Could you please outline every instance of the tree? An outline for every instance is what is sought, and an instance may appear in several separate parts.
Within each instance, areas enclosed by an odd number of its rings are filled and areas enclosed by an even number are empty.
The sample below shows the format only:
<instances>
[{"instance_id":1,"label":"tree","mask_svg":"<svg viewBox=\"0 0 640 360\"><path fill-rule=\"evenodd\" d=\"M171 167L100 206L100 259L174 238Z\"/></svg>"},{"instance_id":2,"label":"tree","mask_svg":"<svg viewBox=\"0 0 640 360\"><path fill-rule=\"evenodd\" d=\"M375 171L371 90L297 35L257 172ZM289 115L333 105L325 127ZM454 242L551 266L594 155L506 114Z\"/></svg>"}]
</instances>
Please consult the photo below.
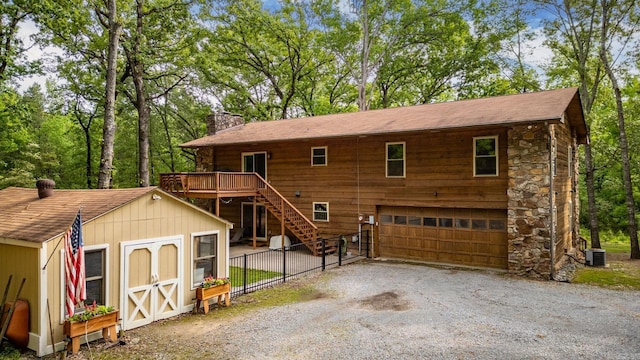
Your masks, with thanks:
<instances>
[{"instance_id":1,"label":"tree","mask_svg":"<svg viewBox=\"0 0 640 360\"><path fill-rule=\"evenodd\" d=\"M629 158L629 151L621 90L614 70L615 60L610 60L610 52L615 41L624 45L631 41L640 26L640 18L636 1L614 1L600 0L602 18L601 22L600 43L599 55L614 92L615 96L620 145L620 153L623 171L623 179L627 209L628 229L630 238L632 259L640 259L640 249L638 241L638 230L636 221L635 204L631 179L631 174Z\"/></svg>"},{"instance_id":2,"label":"tree","mask_svg":"<svg viewBox=\"0 0 640 360\"><path fill-rule=\"evenodd\" d=\"M18 36L19 27L23 24L30 18L37 8L37 4L27 0L5 0L0 3L0 85L2 85L7 81L39 70L39 61L27 61L26 54L29 49Z\"/></svg>"},{"instance_id":3,"label":"tree","mask_svg":"<svg viewBox=\"0 0 640 360\"><path fill-rule=\"evenodd\" d=\"M543 0L540 4L554 16L545 23L546 44L551 47L555 54L553 63L555 67L547 72L552 78L561 78L574 75L577 79L579 90L587 125L587 141L584 147L585 153L585 170L588 204L589 224L592 248L600 248L599 228L594 179L595 175L595 166L593 162L591 138L591 120L590 115L603 79L602 66L598 58L598 38L597 33L598 13L593 10L597 8L597 0L589 0L572 3L568 1L561 3Z\"/></svg>"},{"instance_id":4,"label":"tree","mask_svg":"<svg viewBox=\"0 0 640 360\"><path fill-rule=\"evenodd\" d=\"M96 7L95 12L101 18L104 27L108 29L108 51L107 55L104 108L103 136L100 165L98 180L98 188L109 188L111 183L111 172L113 161L114 152L115 130L116 125L115 116L116 85L118 48L121 29L121 25L117 20L117 9L115 0L107 0L107 7L106 20L104 19L105 15L100 9ZM89 179L90 169L90 138L87 137L88 160L87 169L87 176ZM77 120L82 124L80 116ZM87 129L83 126L87 135ZM88 183L90 186L90 181L88 178ZM91 122L87 123L90 127Z\"/></svg>"}]
</instances>

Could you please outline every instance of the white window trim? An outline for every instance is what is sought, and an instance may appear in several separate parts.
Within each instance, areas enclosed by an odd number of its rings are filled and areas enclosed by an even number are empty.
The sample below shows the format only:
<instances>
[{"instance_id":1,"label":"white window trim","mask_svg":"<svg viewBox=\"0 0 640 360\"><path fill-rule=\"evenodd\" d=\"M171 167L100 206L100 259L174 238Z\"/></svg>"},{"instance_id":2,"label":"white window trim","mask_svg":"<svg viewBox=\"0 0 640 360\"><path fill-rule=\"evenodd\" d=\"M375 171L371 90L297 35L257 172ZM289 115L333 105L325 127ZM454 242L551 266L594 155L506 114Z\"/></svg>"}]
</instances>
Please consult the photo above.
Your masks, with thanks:
<instances>
[{"instance_id":1,"label":"white window trim","mask_svg":"<svg viewBox=\"0 0 640 360\"><path fill-rule=\"evenodd\" d=\"M329 222L329 217L330 213L329 202L313 202L312 205L312 207L313 221L324 222ZM317 204L322 204L326 205L326 209L327 219L316 219L316 214L315 205Z\"/></svg>"},{"instance_id":2,"label":"white window trim","mask_svg":"<svg viewBox=\"0 0 640 360\"><path fill-rule=\"evenodd\" d=\"M110 294L109 283L110 268L109 267L110 261L109 248L109 244L102 244L98 245L83 246L83 251L87 252L90 251L96 251L103 250L105 258L103 279L104 283L104 295L106 304L101 304L99 305L115 306L115 304L108 304ZM66 318L65 310L66 298L66 289L65 266L65 259L64 248L59 250L61 262L60 267L60 316L61 314L60 324L63 324Z\"/></svg>"},{"instance_id":3,"label":"white window trim","mask_svg":"<svg viewBox=\"0 0 640 360\"><path fill-rule=\"evenodd\" d=\"M386 178L405 178L406 176L406 169L407 165L406 156L406 142L387 142L385 148L385 174ZM389 161L390 159L388 157L389 151L388 149L390 145L397 145L399 144L403 145L403 153L402 157L403 165L402 174L401 176L393 175L395 176L390 176L388 172L388 167ZM391 159L394 160L399 160L397 159Z\"/></svg>"},{"instance_id":4,"label":"white window trim","mask_svg":"<svg viewBox=\"0 0 640 360\"><path fill-rule=\"evenodd\" d=\"M198 286L194 286L194 267L193 267L195 259L194 254L194 242L196 237L204 236L209 235L217 235L216 246L216 272L220 278L225 271L221 271L220 265L220 261L219 257L221 253L221 239L219 230L214 231L197 232L191 234L190 251L190 289L195 290Z\"/></svg>"},{"instance_id":5,"label":"white window trim","mask_svg":"<svg viewBox=\"0 0 640 360\"><path fill-rule=\"evenodd\" d=\"M494 177L499 176L499 135L495 135L491 136L473 137L473 173L474 177ZM476 146L477 140L481 140L483 139L495 139L495 149L496 153L495 157L496 161L496 174L476 174Z\"/></svg>"},{"instance_id":6,"label":"white window trim","mask_svg":"<svg viewBox=\"0 0 640 360\"><path fill-rule=\"evenodd\" d=\"M320 146L318 147L312 147L311 150L311 166L313 167L326 166L328 165L328 147L326 146ZM324 149L324 164L314 164L314 150L317 149Z\"/></svg>"}]
</instances>

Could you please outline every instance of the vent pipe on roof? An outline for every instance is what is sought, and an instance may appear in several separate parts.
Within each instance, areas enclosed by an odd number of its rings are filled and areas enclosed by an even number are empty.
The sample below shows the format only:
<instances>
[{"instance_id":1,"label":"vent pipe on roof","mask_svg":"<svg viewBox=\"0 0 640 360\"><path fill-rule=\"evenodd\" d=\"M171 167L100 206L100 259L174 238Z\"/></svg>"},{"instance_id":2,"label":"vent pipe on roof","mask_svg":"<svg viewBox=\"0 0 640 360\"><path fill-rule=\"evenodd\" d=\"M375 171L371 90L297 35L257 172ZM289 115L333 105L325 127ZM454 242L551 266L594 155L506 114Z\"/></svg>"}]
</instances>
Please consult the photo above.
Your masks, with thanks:
<instances>
[{"instance_id":1,"label":"vent pipe on roof","mask_svg":"<svg viewBox=\"0 0 640 360\"><path fill-rule=\"evenodd\" d=\"M38 195L40 199L46 198L52 196L53 194L53 190L55 186L55 181L48 179L41 179L36 182L36 186L38 190Z\"/></svg>"}]
</instances>

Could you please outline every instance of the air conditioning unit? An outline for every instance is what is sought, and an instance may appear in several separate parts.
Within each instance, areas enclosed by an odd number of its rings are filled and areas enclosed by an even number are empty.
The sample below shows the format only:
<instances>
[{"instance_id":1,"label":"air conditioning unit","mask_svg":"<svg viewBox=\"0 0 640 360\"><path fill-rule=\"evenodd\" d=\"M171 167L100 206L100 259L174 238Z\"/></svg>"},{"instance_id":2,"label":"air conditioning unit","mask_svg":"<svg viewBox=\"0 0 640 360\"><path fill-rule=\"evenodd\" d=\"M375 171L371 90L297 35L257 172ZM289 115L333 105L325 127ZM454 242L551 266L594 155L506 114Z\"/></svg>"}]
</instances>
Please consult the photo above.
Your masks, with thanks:
<instances>
[{"instance_id":1,"label":"air conditioning unit","mask_svg":"<svg viewBox=\"0 0 640 360\"><path fill-rule=\"evenodd\" d=\"M586 259L585 263L589 266L605 266L606 264L606 250L602 249L587 249L585 255Z\"/></svg>"}]
</instances>

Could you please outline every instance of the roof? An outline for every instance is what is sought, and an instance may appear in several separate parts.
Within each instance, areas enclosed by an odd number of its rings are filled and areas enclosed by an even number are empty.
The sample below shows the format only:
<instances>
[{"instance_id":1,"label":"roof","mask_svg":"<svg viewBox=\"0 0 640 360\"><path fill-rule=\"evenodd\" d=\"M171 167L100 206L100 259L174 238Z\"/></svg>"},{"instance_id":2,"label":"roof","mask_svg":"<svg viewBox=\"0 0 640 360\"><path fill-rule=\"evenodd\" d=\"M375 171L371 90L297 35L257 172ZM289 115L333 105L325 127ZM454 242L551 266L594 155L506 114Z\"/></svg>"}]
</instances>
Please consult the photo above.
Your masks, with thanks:
<instances>
[{"instance_id":1,"label":"roof","mask_svg":"<svg viewBox=\"0 0 640 360\"><path fill-rule=\"evenodd\" d=\"M255 122L234 127L182 144L182 147L195 148L207 146L311 139L382 134L434 130L461 129L474 127L497 126L506 126L539 122L560 122L568 120L577 131L580 142L586 138L586 127L577 87L531 93L440 103L348 113L344 113L284 120Z\"/></svg>"},{"instance_id":2,"label":"roof","mask_svg":"<svg viewBox=\"0 0 640 360\"><path fill-rule=\"evenodd\" d=\"M55 189L53 196L41 199L38 196L38 190L34 188L24 188L10 187L0 191L0 238L23 240L42 243L60 235L72 224L79 209L81 209L83 224L133 201L152 192L160 192L165 195L208 214L213 217L215 216L188 203L180 200L167 193L163 192L156 187L145 187L121 189L105 189L73 190Z\"/></svg>"}]
</instances>

